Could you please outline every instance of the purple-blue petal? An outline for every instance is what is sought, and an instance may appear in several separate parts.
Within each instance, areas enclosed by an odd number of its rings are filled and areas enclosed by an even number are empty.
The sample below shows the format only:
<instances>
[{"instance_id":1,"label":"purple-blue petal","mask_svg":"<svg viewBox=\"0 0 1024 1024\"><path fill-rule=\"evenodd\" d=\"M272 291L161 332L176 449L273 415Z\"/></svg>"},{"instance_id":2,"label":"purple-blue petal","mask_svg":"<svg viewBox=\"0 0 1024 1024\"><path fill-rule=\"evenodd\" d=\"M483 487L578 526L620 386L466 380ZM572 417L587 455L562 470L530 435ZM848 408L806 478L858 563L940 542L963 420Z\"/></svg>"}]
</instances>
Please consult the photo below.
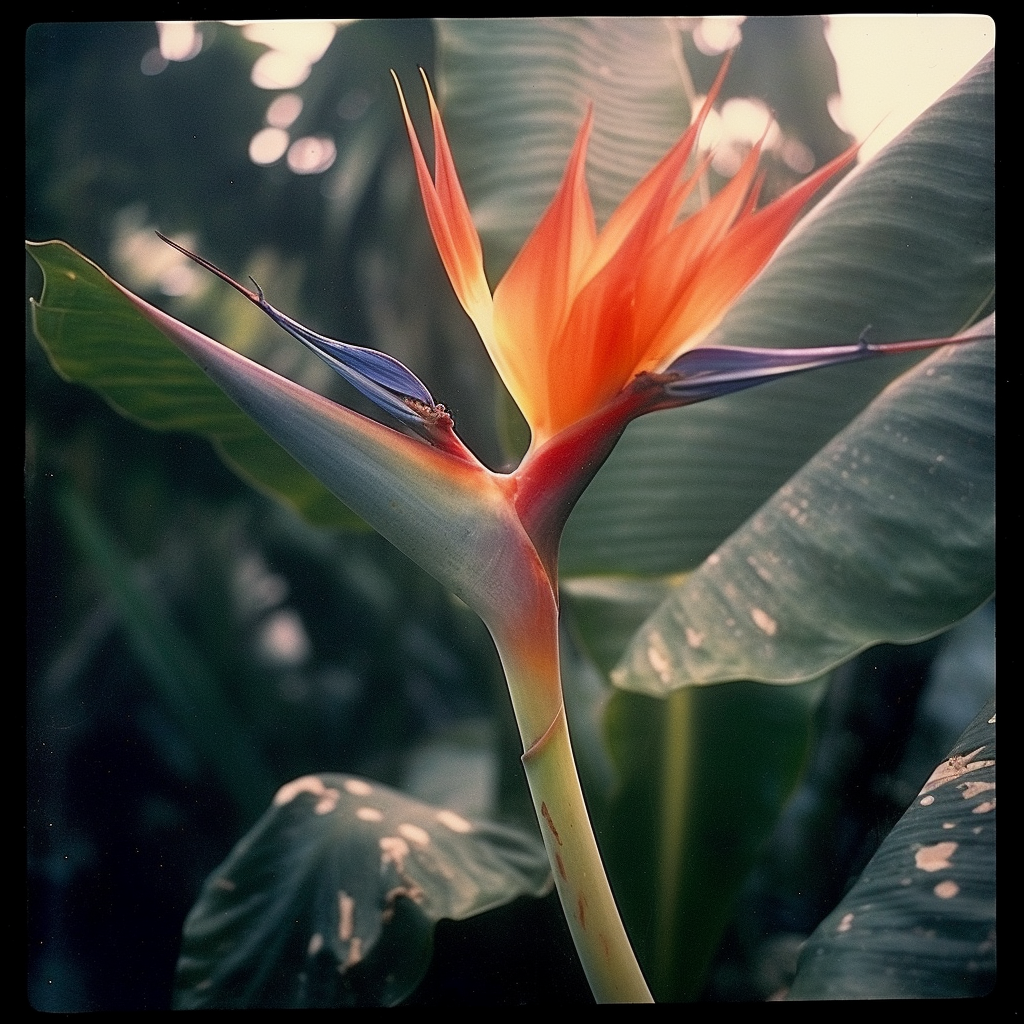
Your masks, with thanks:
<instances>
[{"instance_id":1,"label":"purple-blue petal","mask_svg":"<svg viewBox=\"0 0 1024 1024\"><path fill-rule=\"evenodd\" d=\"M913 340L869 345L864 339L854 345L791 349L769 349L709 346L690 350L674 361L665 372L664 393L679 405L691 404L745 389L782 377L814 369L886 355L933 349L948 344L962 343L994 337L994 314L958 335L947 338Z\"/></svg>"},{"instance_id":2,"label":"purple-blue petal","mask_svg":"<svg viewBox=\"0 0 1024 1024\"><path fill-rule=\"evenodd\" d=\"M664 373L677 378L666 384L665 391L673 397L698 402L755 386L776 378L827 366L858 360L881 354L875 346L859 345L796 349L767 349L711 346L690 350L673 362Z\"/></svg>"},{"instance_id":3,"label":"purple-blue petal","mask_svg":"<svg viewBox=\"0 0 1024 1024\"><path fill-rule=\"evenodd\" d=\"M277 323L317 355L361 393L387 412L408 423L415 425L422 422L423 417L408 400L433 408L436 404L425 385L400 361L384 353L328 338L306 328L269 304L260 294L258 305Z\"/></svg>"},{"instance_id":4,"label":"purple-blue petal","mask_svg":"<svg viewBox=\"0 0 1024 1024\"><path fill-rule=\"evenodd\" d=\"M330 339L308 329L269 304L255 280L256 293L244 287L213 264L157 231L157 235L168 244L217 276L247 297L294 337L309 348L366 397L397 418L415 427L422 427L426 419L424 406L435 409L436 404L424 384L398 360L378 351Z\"/></svg>"}]
</instances>

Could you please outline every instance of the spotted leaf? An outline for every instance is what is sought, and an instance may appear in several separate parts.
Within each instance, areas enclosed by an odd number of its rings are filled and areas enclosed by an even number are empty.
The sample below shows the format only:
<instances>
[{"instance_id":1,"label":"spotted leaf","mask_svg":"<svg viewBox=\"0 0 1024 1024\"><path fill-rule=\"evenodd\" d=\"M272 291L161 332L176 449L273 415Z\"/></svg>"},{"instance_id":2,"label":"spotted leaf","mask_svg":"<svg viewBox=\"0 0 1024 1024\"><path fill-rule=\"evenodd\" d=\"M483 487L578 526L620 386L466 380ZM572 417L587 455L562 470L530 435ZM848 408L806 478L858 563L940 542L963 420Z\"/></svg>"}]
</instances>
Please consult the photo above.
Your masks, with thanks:
<instances>
[{"instance_id":1,"label":"spotted leaf","mask_svg":"<svg viewBox=\"0 0 1024 1024\"><path fill-rule=\"evenodd\" d=\"M995 984L995 701L990 700L956 743L946 760L940 763L839 906L822 922L804 947L790 999L949 998L986 995Z\"/></svg>"},{"instance_id":2,"label":"spotted leaf","mask_svg":"<svg viewBox=\"0 0 1024 1024\"><path fill-rule=\"evenodd\" d=\"M387 787L347 774L303 776L279 789L270 808L207 881L186 921L176 979L175 1006L180 1009L261 1007L290 1008L393 1005L412 993L429 966L434 925L442 918L461 920L505 904L522 895L543 895L551 886L546 856L539 840L507 827L468 820L452 811L425 804Z\"/></svg>"}]
</instances>

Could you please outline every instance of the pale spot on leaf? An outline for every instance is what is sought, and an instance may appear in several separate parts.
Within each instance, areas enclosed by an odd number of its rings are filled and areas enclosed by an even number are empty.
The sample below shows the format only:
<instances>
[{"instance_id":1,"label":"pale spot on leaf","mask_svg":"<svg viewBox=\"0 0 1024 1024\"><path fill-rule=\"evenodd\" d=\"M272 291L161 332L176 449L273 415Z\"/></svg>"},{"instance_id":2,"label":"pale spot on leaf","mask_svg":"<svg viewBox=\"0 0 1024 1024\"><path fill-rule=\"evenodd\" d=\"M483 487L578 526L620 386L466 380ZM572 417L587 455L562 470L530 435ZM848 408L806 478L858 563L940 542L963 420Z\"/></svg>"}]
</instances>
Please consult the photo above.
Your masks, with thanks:
<instances>
[{"instance_id":1,"label":"pale spot on leaf","mask_svg":"<svg viewBox=\"0 0 1024 1024\"><path fill-rule=\"evenodd\" d=\"M774 619L761 609L756 607L751 609L751 616L756 626L769 636L774 636L777 630L777 624Z\"/></svg>"},{"instance_id":2,"label":"pale spot on leaf","mask_svg":"<svg viewBox=\"0 0 1024 1024\"><path fill-rule=\"evenodd\" d=\"M343 973L350 968L361 961L362 957L362 945L361 938L357 936L351 939L348 953L345 962L338 965L338 969L339 973Z\"/></svg>"},{"instance_id":3,"label":"pale spot on leaf","mask_svg":"<svg viewBox=\"0 0 1024 1024\"><path fill-rule=\"evenodd\" d=\"M920 806L927 806L933 803L935 799L934 796L929 795L924 797L920 800Z\"/></svg>"},{"instance_id":4,"label":"pale spot on leaf","mask_svg":"<svg viewBox=\"0 0 1024 1024\"><path fill-rule=\"evenodd\" d=\"M438 822L444 825L452 831L458 833L467 833L471 831L473 827L469 822L453 811L447 809L443 809L436 814Z\"/></svg>"},{"instance_id":5,"label":"pale spot on leaf","mask_svg":"<svg viewBox=\"0 0 1024 1024\"><path fill-rule=\"evenodd\" d=\"M319 797L324 795L327 789L323 782L315 776L303 776L284 785L277 792L272 801L274 806L282 806L290 802L301 793L307 792Z\"/></svg>"},{"instance_id":6,"label":"pale spot on leaf","mask_svg":"<svg viewBox=\"0 0 1024 1024\"><path fill-rule=\"evenodd\" d=\"M340 795L339 790L332 788L326 788L324 793L315 805L313 809L315 814L322 815L332 812L336 808Z\"/></svg>"},{"instance_id":7,"label":"pale spot on leaf","mask_svg":"<svg viewBox=\"0 0 1024 1024\"><path fill-rule=\"evenodd\" d=\"M352 938L354 927L354 911L355 901L350 895L343 891L339 891L338 897L339 903L339 921L338 932L340 940L347 942Z\"/></svg>"},{"instance_id":8,"label":"pale spot on leaf","mask_svg":"<svg viewBox=\"0 0 1024 1024\"><path fill-rule=\"evenodd\" d=\"M418 826L410 823L403 823L398 826L398 833L410 842L415 846L424 847L430 844L430 836L425 830Z\"/></svg>"},{"instance_id":9,"label":"pale spot on leaf","mask_svg":"<svg viewBox=\"0 0 1024 1024\"><path fill-rule=\"evenodd\" d=\"M969 772L994 765L994 760L973 761L974 757L985 748L980 747L970 753L949 758L936 767L920 792L926 793L960 777Z\"/></svg>"},{"instance_id":10,"label":"pale spot on leaf","mask_svg":"<svg viewBox=\"0 0 1024 1024\"><path fill-rule=\"evenodd\" d=\"M671 680L671 661L665 648L664 642L659 632L652 630L647 652L648 662L664 684Z\"/></svg>"},{"instance_id":11,"label":"pale spot on leaf","mask_svg":"<svg viewBox=\"0 0 1024 1024\"><path fill-rule=\"evenodd\" d=\"M383 820L384 814L378 808L368 807L361 807L356 810L356 817L363 821L376 822Z\"/></svg>"},{"instance_id":12,"label":"pale spot on leaf","mask_svg":"<svg viewBox=\"0 0 1024 1024\"><path fill-rule=\"evenodd\" d=\"M381 915L381 921L385 924L392 920L396 912L396 906L398 898L406 898L418 904L422 903L425 895L423 890L411 880L409 883L392 888L385 896L385 905Z\"/></svg>"},{"instance_id":13,"label":"pale spot on leaf","mask_svg":"<svg viewBox=\"0 0 1024 1024\"><path fill-rule=\"evenodd\" d=\"M933 845L923 847L915 853L915 864L918 869L928 872L933 872L951 867L950 859L958 847L958 842L944 841Z\"/></svg>"},{"instance_id":14,"label":"pale spot on leaf","mask_svg":"<svg viewBox=\"0 0 1024 1024\"><path fill-rule=\"evenodd\" d=\"M690 647L697 648L701 646L704 638L704 634L695 629L691 626L687 626L685 630L686 639Z\"/></svg>"},{"instance_id":15,"label":"pale spot on leaf","mask_svg":"<svg viewBox=\"0 0 1024 1024\"><path fill-rule=\"evenodd\" d=\"M952 829L956 827L956 822L945 822L942 824L942 828L947 830Z\"/></svg>"},{"instance_id":16,"label":"pale spot on leaf","mask_svg":"<svg viewBox=\"0 0 1024 1024\"><path fill-rule=\"evenodd\" d=\"M960 890L959 886L955 881L949 880L944 880L936 885L933 890L934 894L941 899L949 899L956 896Z\"/></svg>"},{"instance_id":17,"label":"pale spot on leaf","mask_svg":"<svg viewBox=\"0 0 1024 1024\"><path fill-rule=\"evenodd\" d=\"M973 781L961 784L959 788L963 790L962 795L964 799L970 799L984 792L995 789L995 782Z\"/></svg>"},{"instance_id":18,"label":"pale spot on leaf","mask_svg":"<svg viewBox=\"0 0 1024 1024\"><path fill-rule=\"evenodd\" d=\"M382 869L392 862L400 873L404 871L404 861L409 852L409 847L407 842L399 836L386 836L380 838L379 843L382 853L381 863Z\"/></svg>"},{"instance_id":19,"label":"pale spot on leaf","mask_svg":"<svg viewBox=\"0 0 1024 1024\"><path fill-rule=\"evenodd\" d=\"M852 927L852 923L854 919L854 913L846 913L841 920L837 928L837 932L843 933L849 931Z\"/></svg>"},{"instance_id":20,"label":"pale spot on leaf","mask_svg":"<svg viewBox=\"0 0 1024 1024\"><path fill-rule=\"evenodd\" d=\"M972 809L972 814L980 814L987 813L995 809L996 803L996 799L991 799L993 800L983 802Z\"/></svg>"},{"instance_id":21,"label":"pale spot on leaf","mask_svg":"<svg viewBox=\"0 0 1024 1024\"><path fill-rule=\"evenodd\" d=\"M314 933L311 937L308 944L307 950L308 956L314 956L323 948L324 942L322 934L318 933Z\"/></svg>"},{"instance_id":22,"label":"pale spot on leaf","mask_svg":"<svg viewBox=\"0 0 1024 1024\"><path fill-rule=\"evenodd\" d=\"M345 779L344 786L345 790L352 795L361 796L366 796L373 792L372 786L363 780L354 778Z\"/></svg>"}]
</instances>

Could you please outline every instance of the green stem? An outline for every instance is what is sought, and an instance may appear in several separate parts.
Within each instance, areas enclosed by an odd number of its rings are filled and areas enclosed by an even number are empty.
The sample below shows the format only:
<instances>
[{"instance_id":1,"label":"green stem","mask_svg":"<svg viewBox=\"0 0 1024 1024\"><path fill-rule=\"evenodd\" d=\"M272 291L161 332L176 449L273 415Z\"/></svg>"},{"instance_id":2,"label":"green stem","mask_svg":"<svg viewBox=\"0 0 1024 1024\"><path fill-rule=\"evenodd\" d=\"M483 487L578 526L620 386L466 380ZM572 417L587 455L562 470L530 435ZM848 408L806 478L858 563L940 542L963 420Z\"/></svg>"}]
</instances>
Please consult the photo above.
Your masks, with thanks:
<instances>
[{"instance_id":1,"label":"green stem","mask_svg":"<svg viewBox=\"0 0 1024 1024\"><path fill-rule=\"evenodd\" d=\"M546 732L522 757L561 903L581 962L597 1002L653 1002L624 928L608 882L586 808L572 753L564 712L562 707Z\"/></svg>"},{"instance_id":2,"label":"green stem","mask_svg":"<svg viewBox=\"0 0 1024 1024\"><path fill-rule=\"evenodd\" d=\"M522 758L556 887L582 965L597 1002L653 1002L620 918L591 825L573 757L565 715L559 665L557 577L554 558L557 551L557 530L551 531L548 516L535 514L544 491L536 485L546 476L542 468L536 479L509 478L508 493L521 517L526 514L515 577L505 577L505 599L488 623L503 665L525 753ZM557 478L558 452L552 462L538 462L547 468L547 479ZM538 537L554 543L535 547ZM558 502L548 508L557 520Z\"/></svg>"},{"instance_id":3,"label":"green stem","mask_svg":"<svg viewBox=\"0 0 1024 1024\"><path fill-rule=\"evenodd\" d=\"M691 780L685 766L691 763L693 732L691 690L680 690L670 695L664 702L665 720L662 744L662 772L659 817L659 894L655 973L655 985L660 991L671 990L673 976L676 972L675 945L684 845L685 824L690 810Z\"/></svg>"}]
</instances>

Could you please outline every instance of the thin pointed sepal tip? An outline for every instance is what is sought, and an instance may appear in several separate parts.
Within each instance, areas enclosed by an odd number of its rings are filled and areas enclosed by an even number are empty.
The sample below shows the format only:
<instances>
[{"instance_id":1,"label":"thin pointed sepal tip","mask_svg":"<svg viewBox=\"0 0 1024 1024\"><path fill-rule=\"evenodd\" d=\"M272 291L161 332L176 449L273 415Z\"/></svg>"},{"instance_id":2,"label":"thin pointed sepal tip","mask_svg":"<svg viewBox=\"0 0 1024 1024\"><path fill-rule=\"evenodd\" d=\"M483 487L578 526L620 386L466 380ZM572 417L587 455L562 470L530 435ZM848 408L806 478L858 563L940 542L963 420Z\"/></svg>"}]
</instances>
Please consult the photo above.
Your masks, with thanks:
<instances>
[{"instance_id":1,"label":"thin pointed sepal tip","mask_svg":"<svg viewBox=\"0 0 1024 1024\"><path fill-rule=\"evenodd\" d=\"M236 281L211 262L193 252L176 242L157 230L156 234L166 243L234 288L257 305L261 304L262 298L262 292L258 295Z\"/></svg>"}]
</instances>

